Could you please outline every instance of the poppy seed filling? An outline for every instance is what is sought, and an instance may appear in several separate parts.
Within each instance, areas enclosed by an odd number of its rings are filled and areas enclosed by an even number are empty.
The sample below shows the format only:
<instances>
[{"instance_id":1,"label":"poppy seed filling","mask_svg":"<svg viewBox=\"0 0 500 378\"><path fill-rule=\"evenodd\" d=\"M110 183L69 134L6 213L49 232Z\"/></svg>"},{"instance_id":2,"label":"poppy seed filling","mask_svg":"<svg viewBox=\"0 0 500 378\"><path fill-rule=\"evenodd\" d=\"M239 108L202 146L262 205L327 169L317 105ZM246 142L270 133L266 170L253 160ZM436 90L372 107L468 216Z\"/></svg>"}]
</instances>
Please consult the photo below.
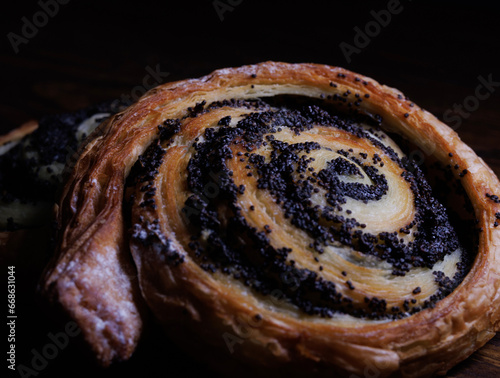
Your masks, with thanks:
<instances>
[{"instance_id":1,"label":"poppy seed filling","mask_svg":"<svg viewBox=\"0 0 500 378\"><path fill-rule=\"evenodd\" d=\"M331 253L329 247L348 248L391 266L393 276L402 277L414 269L430 269L460 248L460 243L445 209L434 196L420 168L405 156L401 156L385 140L390 139L381 129L381 117L370 118L356 113L346 114L337 112L312 100L303 99L295 104L284 106L272 100L252 100L230 100L208 104L202 102L187 110L184 118L166 120L159 128L158 139L152 143L133 168L128 179L128 185L139 185L145 194L139 206L156 210L155 197L157 193L151 182L159 172L165 153L185 121L221 108L244 109L244 113L236 120L229 116L222 117L214 124L206 128L190 147L191 155L187 168L187 187L190 193L182 211L191 231L191 241L185 248L204 270L230 276L263 295L271 296L278 292L279 299L297 307L306 314L330 318L338 313L372 319L399 319L430 307L453 291L468 271L471 258L463 249L454 274L449 278L443 271L432 271L438 290L424 301L404 298L398 306L388 307L385 299L372 296L360 301L353 300L349 294L357 289L351 280L345 280L345 288L322 277L323 265L316 271L298 266L290 256L294 248L272 243L273 226L257 228L246 218L257 206L242 207L241 199L250 184L258 191L265 191L281 209L287 222L307 234L311 241L307 248L311 260L320 263L323 254ZM369 232L369 225L358 221L348 205L354 201L369 205L387 196L391 184L384 172L389 162L397 166L412 195L414 210L414 219L397 231ZM320 133L326 129L337 130L370 144L377 152L357 152L312 140L308 141L289 142L303 134ZM143 244L155 243L159 231L150 232L151 222L143 219L133 226L133 239ZM165 261L178 265L184 261L178 252L173 251L167 240L157 240L164 248L169 258ZM246 181L234 174L235 164L245 172ZM205 188L217 185L216 195L203 195ZM318 154L329 157L322 163L318 162ZM413 295L421 293L415 288Z\"/></svg>"}]
</instances>

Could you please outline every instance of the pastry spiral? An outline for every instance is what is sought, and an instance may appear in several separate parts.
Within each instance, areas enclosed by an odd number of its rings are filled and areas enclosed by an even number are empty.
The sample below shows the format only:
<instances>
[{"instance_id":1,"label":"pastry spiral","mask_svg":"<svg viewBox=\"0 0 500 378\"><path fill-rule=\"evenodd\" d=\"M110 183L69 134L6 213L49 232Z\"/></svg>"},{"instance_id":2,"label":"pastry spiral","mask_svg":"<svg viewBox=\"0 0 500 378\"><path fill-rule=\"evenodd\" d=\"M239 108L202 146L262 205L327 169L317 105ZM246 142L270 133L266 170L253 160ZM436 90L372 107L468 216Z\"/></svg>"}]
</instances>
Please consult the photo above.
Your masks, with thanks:
<instances>
[{"instance_id":1,"label":"pastry spiral","mask_svg":"<svg viewBox=\"0 0 500 378\"><path fill-rule=\"evenodd\" d=\"M110 119L84 150L65 188L57 216L61 229L57 254L47 272L43 285L49 297L58 302L81 324L86 338L104 363L131 355L140 334L141 310L133 265L137 271L140 290L145 302L173 338L210 345L211 354L230 353L237 359L269 373L276 369L323 374L363 374L368 365L383 375L421 376L443 373L493 337L498 321L498 232L492 224L499 207L494 200L500 186L492 171L451 130L395 90L344 69L310 64L270 63L217 71L207 77L163 85L149 92L138 103ZM473 211L468 220L455 222L418 165L407 156L408 148L419 148L434 159L433 167L452 183L459 199Z\"/></svg>"}]
</instances>

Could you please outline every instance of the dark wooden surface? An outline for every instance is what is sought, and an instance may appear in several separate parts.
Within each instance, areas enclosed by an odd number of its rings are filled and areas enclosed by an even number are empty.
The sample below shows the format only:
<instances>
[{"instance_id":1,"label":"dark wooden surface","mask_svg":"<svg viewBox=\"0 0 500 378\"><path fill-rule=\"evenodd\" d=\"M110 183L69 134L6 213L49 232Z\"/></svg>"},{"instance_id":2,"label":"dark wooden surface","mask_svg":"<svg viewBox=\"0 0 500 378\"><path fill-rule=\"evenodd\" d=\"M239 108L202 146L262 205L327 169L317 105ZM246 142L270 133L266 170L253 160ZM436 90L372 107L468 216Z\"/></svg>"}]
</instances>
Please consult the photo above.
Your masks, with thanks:
<instances>
[{"instance_id":1,"label":"dark wooden surface","mask_svg":"<svg viewBox=\"0 0 500 378\"><path fill-rule=\"evenodd\" d=\"M26 121L43 115L75 110L94 103L137 93L150 67L170 74L162 82L204 75L217 68L273 60L322 63L343 66L401 90L418 104L442 119L446 110L474 95L480 76L500 81L499 61L500 37L498 30L499 7L483 2L413 2L401 0L402 11L393 18L348 64L339 47L340 42L353 43L356 25L362 29L374 18L369 11L387 9L388 2L357 2L353 5L319 1L282 2L281 6L246 0L232 2L236 5L219 17L212 1L182 2L166 5L145 1L132 4L114 1L104 2L74 0L60 7L57 13L15 52L8 38L10 31L22 36L23 16L30 20L42 8L34 2L19 2L1 12L2 41L0 55L0 133L4 133ZM160 367L173 369L171 376L204 370L204 365L194 364L174 347L164 347L154 331L151 337L156 348L142 348L132 362L117 366L106 372L79 366L77 352L63 351L39 376L99 376L113 377L129 372L151 372ZM500 87L462 121L456 132L500 175ZM18 292L20 308L25 314L18 324L22 334L18 347L20 361L29 361L32 348L41 348L47 341L47 333L59 330L39 309L31 291L36 281L37 270L31 270L20 265L18 272L24 292ZM449 372L449 377L500 377L500 339L498 335L483 348Z\"/></svg>"}]
</instances>

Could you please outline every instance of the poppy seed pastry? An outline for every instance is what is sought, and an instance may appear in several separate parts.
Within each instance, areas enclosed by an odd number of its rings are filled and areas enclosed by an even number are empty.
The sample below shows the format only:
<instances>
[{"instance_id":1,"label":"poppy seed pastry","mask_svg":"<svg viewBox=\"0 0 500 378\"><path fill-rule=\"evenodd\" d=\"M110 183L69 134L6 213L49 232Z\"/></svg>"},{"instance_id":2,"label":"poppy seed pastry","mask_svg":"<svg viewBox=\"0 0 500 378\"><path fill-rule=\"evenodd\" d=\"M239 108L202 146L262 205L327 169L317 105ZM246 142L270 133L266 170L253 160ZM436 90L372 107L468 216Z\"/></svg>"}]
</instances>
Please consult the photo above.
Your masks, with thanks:
<instances>
[{"instance_id":1,"label":"poppy seed pastry","mask_svg":"<svg viewBox=\"0 0 500 378\"><path fill-rule=\"evenodd\" d=\"M493 338L499 323L499 235L494 223L499 207L500 182L483 161L448 127L393 89L341 68L321 65L267 62L261 64L216 71L205 77L166 84L151 90L135 104L108 119L84 148L65 186L56 217L60 228L56 253L41 282L47 298L61 305L80 326L85 338L103 364L131 356L141 331L142 299L172 338L217 356L227 355L264 375L278 371L336 376L363 375L368 365L384 376L427 376L445 372ZM409 157L416 150L427 160L422 167Z\"/></svg>"}]
</instances>

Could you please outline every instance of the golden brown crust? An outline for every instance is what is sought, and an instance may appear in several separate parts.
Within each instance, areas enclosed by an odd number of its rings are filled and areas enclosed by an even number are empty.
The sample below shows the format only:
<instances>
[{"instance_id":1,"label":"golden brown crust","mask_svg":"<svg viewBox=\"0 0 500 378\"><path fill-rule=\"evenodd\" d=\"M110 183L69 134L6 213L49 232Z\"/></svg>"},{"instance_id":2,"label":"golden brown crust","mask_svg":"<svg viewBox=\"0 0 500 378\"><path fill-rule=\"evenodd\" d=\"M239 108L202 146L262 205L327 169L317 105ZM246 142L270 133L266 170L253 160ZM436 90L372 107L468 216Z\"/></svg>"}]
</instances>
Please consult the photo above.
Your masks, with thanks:
<instances>
[{"instance_id":1,"label":"golden brown crust","mask_svg":"<svg viewBox=\"0 0 500 378\"><path fill-rule=\"evenodd\" d=\"M187 109L204 100L208 103L231 98L241 99L282 94L295 94L317 98L327 95L343 95L346 91L370 95L357 106L362 113L381 115L388 129L401 135L443 164L457 164L469 172L461 180L483 232L479 235L478 252L470 272L454 291L432 307L398 320L382 322L361 322L349 327L341 320L318 321L273 306L260 296L200 268L185 249L183 240L189 237L176 203L182 203L187 160L183 143L188 144L203 126L197 125L181 130L184 140L168 150L168 164L160 167L157 184L167 195L157 197L157 209L145 213L136 207L132 216L146 215L159 220L161 231L169 240L169 246L185 258L184 262L175 266L164 262L163 256L133 240L131 246L142 293L148 305L167 328L177 328L181 322L203 341L222 351L228 348L224 335L235 336L239 341L232 356L258 366L285 367L289 371L364 375L367 369L375 369L383 376L426 376L446 371L486 343L497 332L500 315L499 278L500 234L493 226L499 206L485 195L500 192L500 183L491 170L452 130L426 111L410 104L399 91L382 85L373 80L340 68L311 64L292 64L268 62L253 66L219 70L203 78L166 84L149 92L134 105L109 120L104 132L86 147L65 188L58 216L62 228L58 252L45 279L45 288L53 299L59 301L78 323L101 361L108 363L115 358L127 358L132 352L142 329L134 284L130 277L134 270L129 259L123 218L125 181L135 162L157 136L158 126L166 119L185 117ZM234 110L224 108L221 113L237 116Z\"/></svg>"},{"instance_id":2,"label":"golden brown crust","mask_svg":"<svg viewBox=\"0 0 500 378\"><path fill-rule=\"evenodd\" d=\"M48 280L44 281L46 292L61 293L56 302L63 307L71 318L78 319L85 338L91 346L97 358L104 366L115 360L127 360L135 349L142 330L143 302L139 292L136 278L137 274L129 256L125 254L119 256L103 255L107 258L97 260L89 254L81 258L77 254L72 257L71 263L63 271L60 263L58 267L58 281L56 285L51 285ZM45 261L50 238L53 233L52 226L48 225L11 231L0 231L0 258L8 264L31 262L34 274L39 275ZM38 122L33 120L28 122L0 137L0 146L10 142L17 142L38 128ZM98 341L94 342L93 332L99 334ZM112 319L111 325L106 322L108 318Z\"/></svg>"}]
</instances>

